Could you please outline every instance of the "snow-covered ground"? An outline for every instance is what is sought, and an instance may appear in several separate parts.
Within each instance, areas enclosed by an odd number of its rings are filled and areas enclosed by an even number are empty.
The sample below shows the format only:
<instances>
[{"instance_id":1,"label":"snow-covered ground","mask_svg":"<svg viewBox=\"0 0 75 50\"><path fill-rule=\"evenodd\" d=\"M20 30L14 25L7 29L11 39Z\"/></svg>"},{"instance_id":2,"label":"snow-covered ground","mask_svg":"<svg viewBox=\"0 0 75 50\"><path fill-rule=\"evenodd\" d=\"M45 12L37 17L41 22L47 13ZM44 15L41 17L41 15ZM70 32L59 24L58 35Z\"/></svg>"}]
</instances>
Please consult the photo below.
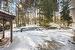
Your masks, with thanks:
<instances>
[{"instance_id":1,"label":"snow-covered ground","mask_svg":"<svg viewBox=\"0 0 75 50\"><path fill-rule=\"evenodd\" d=\"M15 30L14 28L13 37L13 41L12 45L11 43L9 47L1 48L0 49L1 50L39 50L37 48L39 43L41 45L45 43L45 40L49 41L53 41L53 40L58 42L62 44L64 46L60 46L62 47L57 50L75 50L75 45L70 43L68 40L73 40L71 38L73 35L72 29L66 29L68 30L60 29L62 30L57 29L53 29L45 30L47 29L41 30L29 30L20 32L20 29L22 28L16 28ZM23 28L24 28L24 27L23 26ZM25 28L26 28L26 27L25 26ZM6 34L6 36L7 36L7 35Z\"/></svg>"}]
</instances>

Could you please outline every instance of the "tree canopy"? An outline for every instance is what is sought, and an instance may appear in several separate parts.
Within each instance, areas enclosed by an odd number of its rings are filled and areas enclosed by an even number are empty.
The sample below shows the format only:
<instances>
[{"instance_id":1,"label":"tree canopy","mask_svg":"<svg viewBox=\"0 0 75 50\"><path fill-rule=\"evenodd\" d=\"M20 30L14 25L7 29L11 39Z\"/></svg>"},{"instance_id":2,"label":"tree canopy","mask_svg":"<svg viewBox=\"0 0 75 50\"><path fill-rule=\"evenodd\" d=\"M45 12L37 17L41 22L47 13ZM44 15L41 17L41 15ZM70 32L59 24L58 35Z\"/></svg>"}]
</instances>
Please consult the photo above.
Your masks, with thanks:
<instances>
[{"instance_id":1,"label":"tree canopy","mask_svg":"<svg viewBox=\"0 0 75 50\"><path fill-rule=\"evenodd\" d=\"M61 15L61 21L63 21L67 23L67 27L68 26L72 23L72 17L70 15L70 9L69 11L70 5L70 0L65 0L67 1L63 0L61 2L62 6L61 4L62 8L62 9L60 13Z\"/></svg>"},{"instance_id":2,"label":"tree canopy","mask_svg":"<svg viewBox=\"0 0 75 50\"><path fill-rule=\"evenodd\" d=\"M52 19L52 18L54 11L56 11L57 0L39 0L38 4L39 12L40 10L39 14L44 15L46 18L51 19Z\"/></svg>"}]
</instances>

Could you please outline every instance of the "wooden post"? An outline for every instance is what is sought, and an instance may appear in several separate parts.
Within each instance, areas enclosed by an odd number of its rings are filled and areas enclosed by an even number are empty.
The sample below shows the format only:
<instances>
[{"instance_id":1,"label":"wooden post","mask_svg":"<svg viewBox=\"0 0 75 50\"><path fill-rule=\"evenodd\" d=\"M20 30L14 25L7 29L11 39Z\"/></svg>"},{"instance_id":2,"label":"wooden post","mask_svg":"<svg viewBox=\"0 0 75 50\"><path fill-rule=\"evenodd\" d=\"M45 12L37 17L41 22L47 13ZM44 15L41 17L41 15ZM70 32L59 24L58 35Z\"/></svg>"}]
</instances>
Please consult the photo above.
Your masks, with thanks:
<instances>
[{"instance_id":1,"label":"wooden post","mask_svg":"<svg viewBox=\"0 0 75 50\"><path fill-rule=\"evenodd\" d=\"M11 44L13 40L12 29L12 20L10 20L10 40Z\"/></svg>"},{"instance_id":2,"label":"wooden post","mask_svg":"<svg viewBox=\"0 0 75 50\"><path fill-rule=\"evenodd\" d=\"M3 20L3 37L2 37L3 39L5 35L4 34L5 34L4 23L4 18Z\"/></svg>"}]
</instances>

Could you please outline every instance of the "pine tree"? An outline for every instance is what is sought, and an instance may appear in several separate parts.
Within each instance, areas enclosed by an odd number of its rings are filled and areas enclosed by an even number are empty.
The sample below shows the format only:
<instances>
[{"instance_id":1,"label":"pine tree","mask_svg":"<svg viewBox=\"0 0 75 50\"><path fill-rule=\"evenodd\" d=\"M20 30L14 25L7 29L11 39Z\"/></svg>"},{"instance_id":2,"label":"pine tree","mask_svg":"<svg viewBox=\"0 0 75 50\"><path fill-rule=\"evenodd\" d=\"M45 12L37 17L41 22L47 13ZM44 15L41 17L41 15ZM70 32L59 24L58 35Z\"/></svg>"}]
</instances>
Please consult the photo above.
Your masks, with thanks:
<instances>
[{"instance_id":1,"label":"pine tree","mask_svg":"<svg viewBox=\"0 0 75 50\"><path fill-rule=\"evenodd\" d=\"M57 0L38 0L37 6L39 10L39 13L38 14L40 15L40 20L41 20L41 22L43 22L44 24L43 25L47 23L48 25L50 22L52 22L53 19L52 18L53 18L53 15L56 10L57 7L56 5L57 5ZM46 23L44 23L45 21ZM43 18L44 15L44 18ZM42 16L42 17L41 16ZM42 24L42 23L41 24Z\"/></svg>"},{"instance_id":2,"label":"pine tree","mask_svg":"<svg viewBox=\"0 0 75 50\"><path fill-rule=\"evenodd\" d=\"M70 12L69 7L70 9L69 5L70 7L70 0L65 0L67 1L63 0L62 0L61 5L62 3L61 7L62 5L62 11L60 12L61 16L61 22L62 20L64 25L64 22L68 24L65 25L69 26L72 22L72 17L70 16Z\"/></svg>"}]
</instances>

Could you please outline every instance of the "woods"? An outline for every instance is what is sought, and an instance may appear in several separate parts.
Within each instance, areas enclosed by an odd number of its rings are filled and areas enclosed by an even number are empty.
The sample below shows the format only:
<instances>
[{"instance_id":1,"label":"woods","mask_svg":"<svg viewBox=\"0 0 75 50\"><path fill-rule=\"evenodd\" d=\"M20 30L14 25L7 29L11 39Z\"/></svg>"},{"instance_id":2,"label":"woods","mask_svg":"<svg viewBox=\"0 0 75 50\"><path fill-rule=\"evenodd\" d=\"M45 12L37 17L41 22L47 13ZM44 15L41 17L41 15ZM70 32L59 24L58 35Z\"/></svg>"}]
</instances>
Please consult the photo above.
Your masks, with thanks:
<instances>
[{"instance_id":1,"label":"woods","mask_svg":"<svg viewBox=\"0 0 75 50\"><path fill-rule=\"evenodd\" d=\"M70 15L70 8L69 10L70 6L69 8L70 4L70 0L69 1L67 0L66 1L62 0L61 1L57 0L19 0L21 1L18 0L14 1L16 0L11 0L13 1L9 0L11 1L7 0L6 1L5 0L1 1L0 2L4 3L3 4L3 8L1 5L1 9L5 10L6 11L12 13L10 14L15 14L16 16L15 20L14 21L14 25L15 23L16 27L19 27L29 25L34 25L32 24L41 26L45 27L44 26L48 27L52 24L49 23L57 23L55 24L59 23L58 21L60 21L60 24L61 26L63 23L63 27L66 26L66 27L71 25L73 21L71 16ZM57 15L59 15L60 13L60 17L56 16ZM57 12L61 12L57 14L56 14ZM10 6L11 5L13 6ZM13 9L15 10L12 10Z\"/></svg>"},{"instance_id":2,"label":"woods","mask_svg":"<svg viewBox=\"0 0 75 50\"><path fill-rule=\"evenodd\" d=\"M70 7L70 0L65 0L67 1L63 0L61 2L62 6L61 4L62 8L60 13L61 15L61 20L64 26L65 24L66 28L67 26L71 26L69 25L73 22L72 17L71 15L70 17L70 9L69 11Z\"/></svg>"}]
</instances>

